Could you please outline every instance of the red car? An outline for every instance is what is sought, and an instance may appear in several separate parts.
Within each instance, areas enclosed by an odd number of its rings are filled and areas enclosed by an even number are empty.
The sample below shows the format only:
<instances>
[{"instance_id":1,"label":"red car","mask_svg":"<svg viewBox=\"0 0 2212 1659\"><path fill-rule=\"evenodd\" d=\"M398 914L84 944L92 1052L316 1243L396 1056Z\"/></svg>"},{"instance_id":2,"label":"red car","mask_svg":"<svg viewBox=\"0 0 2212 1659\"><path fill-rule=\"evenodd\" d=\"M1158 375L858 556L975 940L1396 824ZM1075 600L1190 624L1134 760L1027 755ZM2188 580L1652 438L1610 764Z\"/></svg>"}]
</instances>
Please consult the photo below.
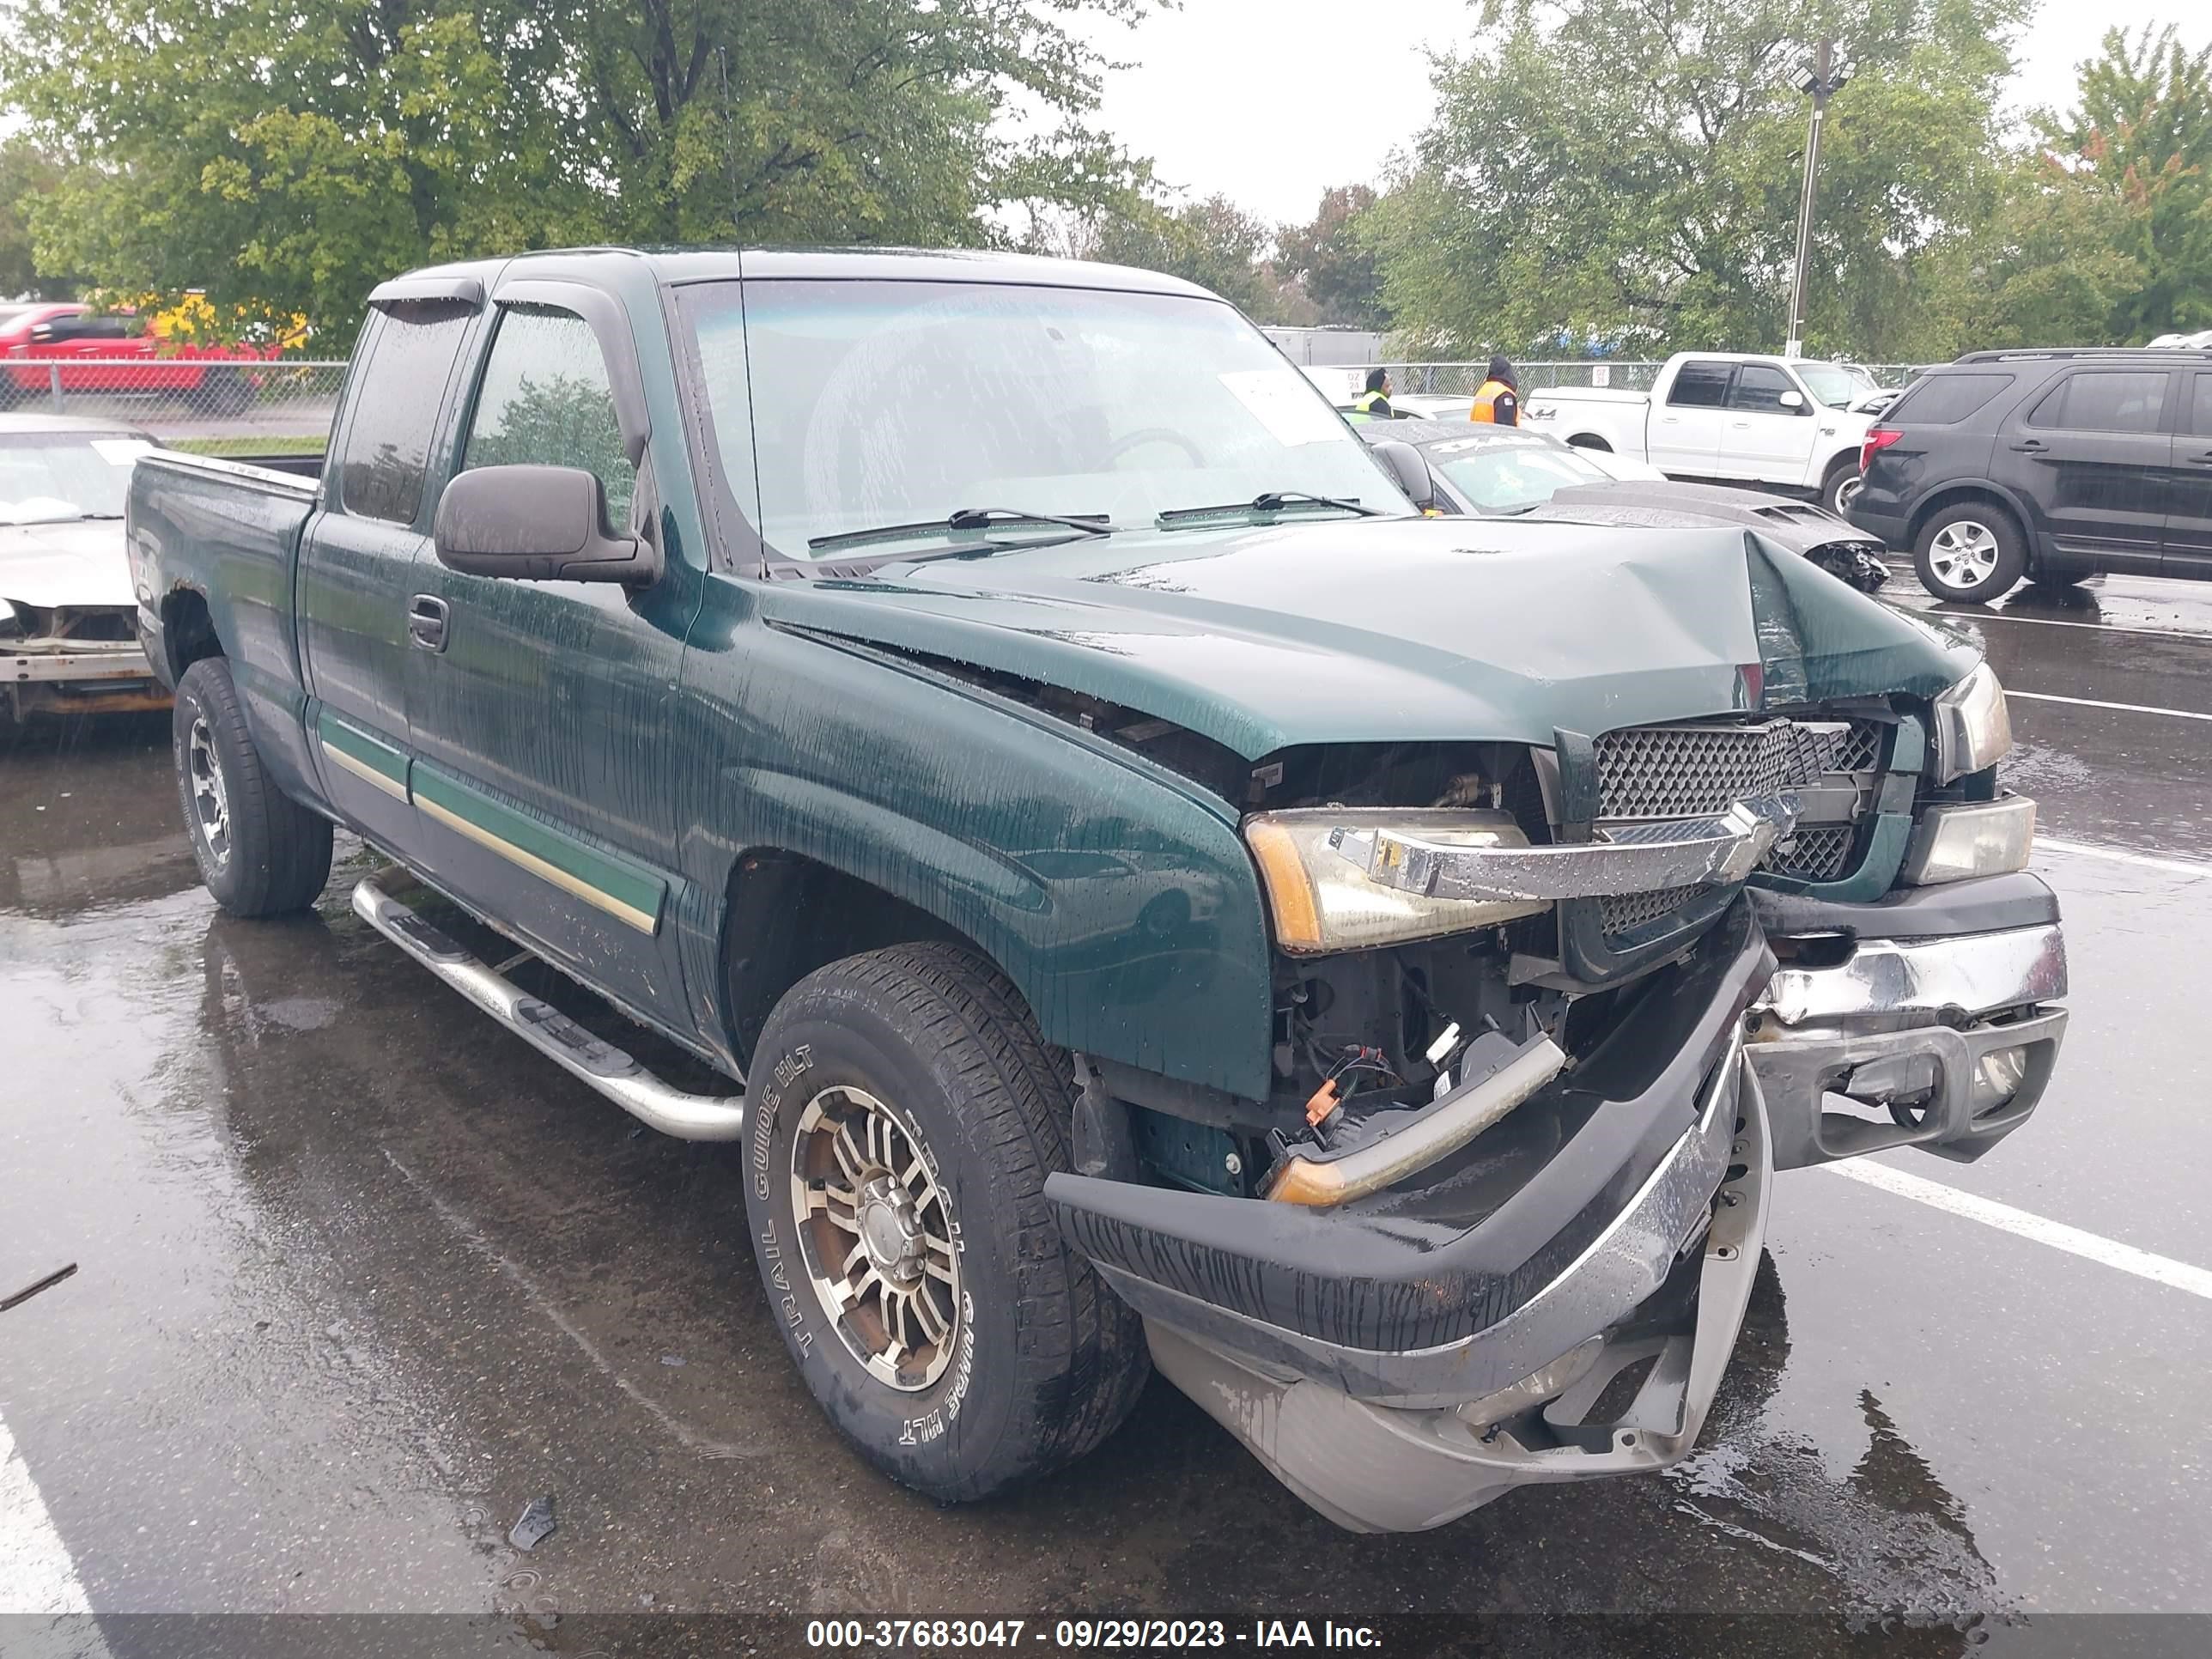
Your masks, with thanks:
<instances>
[{"instance_id":1,"label":"red car","mask_svg":"<svg viewBox=\"0 0 2212 1659\"><path fill-rule=\"evenodd\" d=\"M146 331L142 319L125 314L95 314L83 303L27 302L0 305L0 409L51 395L57 373L64 393L147 392L180 397L210 413L237 413L252 403L258 382L252 372L220 365L241 361L258 362L276 355L277 347L177 345Z\"/></svg>"}]
</instances>

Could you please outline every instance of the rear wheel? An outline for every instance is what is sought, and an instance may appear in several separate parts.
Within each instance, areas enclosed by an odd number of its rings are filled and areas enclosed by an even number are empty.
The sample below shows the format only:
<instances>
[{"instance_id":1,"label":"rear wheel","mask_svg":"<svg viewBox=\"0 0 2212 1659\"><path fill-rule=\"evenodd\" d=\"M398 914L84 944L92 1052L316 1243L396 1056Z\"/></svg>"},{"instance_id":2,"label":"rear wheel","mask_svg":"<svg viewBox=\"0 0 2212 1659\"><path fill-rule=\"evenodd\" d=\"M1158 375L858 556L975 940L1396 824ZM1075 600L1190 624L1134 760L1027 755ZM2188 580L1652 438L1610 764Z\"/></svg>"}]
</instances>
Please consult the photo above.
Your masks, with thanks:
<instances>
[{"instance_id":1,"label":"rear wheel","mask_svg":"<svg viewBox=\"0 0 2212 1659\"><path fill-rule=\"evenodd\" d=\"M1127 1414L1150 1370L1139 1321L1060 1238L1042 1194L1046 1175L1068 1167L1072 1099L1065 1055L1045 1047L1012 985L986 962L955 945L895 946L836 962L805 978L777 1004L762 1033L750 1081L745 1199L758 1267L788 1350L823 1412L868 1460L895 1479L942 1500L971 1500L1057 1468L1091 1449Z\"/></svg>"},{"instance_id":2,"label":"rear wheel","mask_svg":"<svg viewBox=\"0 0 2212 1659\"><path fill-rule=\"evenodd\" d=\"M1856 500L1863 487L1863 480L1856 459L1847 456L1840 458L1832 464L1823 479L1820 493L1822 506L1838 517L1844 517L1851 502Z\"/></svg>"},{"instance_id":3,"label":"rear wheel","mask_svg":"<svg viewBox=\"0 0 2212 1659\"><path fill-rule=\"evenodd\" d=\"M270 916L305 908L319 896L328 878L332 854L331 823L284 795L269 778L248 733L227 660L216 656L192 663L178 682L173 714L173 744L180 800L195 858L206 886L222 910L245 918Z\"/></svg>"},{"instance_id":4,"label":"rear wheel","mask_svg":"<svg viewBox=\"0 0 2212 1659\"><path fill-rule=\"evenodd\" d=\"M1923 526L1915 543L1915 567L1922 584L1940 597L1952 601L1984 603L1998 599L2018 583L2025 569L2025 536L2017 520L2005 509L1986 501L1966 501L1939 512Z\"/></svg>"}]
</instances>

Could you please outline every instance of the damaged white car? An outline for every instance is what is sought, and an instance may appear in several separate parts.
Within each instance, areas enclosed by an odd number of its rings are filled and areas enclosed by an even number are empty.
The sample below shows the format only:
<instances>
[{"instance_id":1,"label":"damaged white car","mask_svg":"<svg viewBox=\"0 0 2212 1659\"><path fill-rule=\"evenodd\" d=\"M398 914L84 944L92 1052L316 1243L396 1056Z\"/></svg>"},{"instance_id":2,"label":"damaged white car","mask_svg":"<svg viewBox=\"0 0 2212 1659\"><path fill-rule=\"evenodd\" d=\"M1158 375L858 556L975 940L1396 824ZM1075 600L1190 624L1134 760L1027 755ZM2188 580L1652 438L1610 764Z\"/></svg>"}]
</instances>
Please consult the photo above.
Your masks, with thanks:
<instances>
[{"instance_id":1,"label":"damaged white car","mask_svg":"<svg viewBox=\"0 0 2212 1659\"><path fill-rule=\"evenodd\" d=\"M145 434L110 422L40 414L0 414L0 719L20 720L39 713L114 713L166 707L170 696L154 675L136 629L137 603L125 541L123 510L134 460L155 446Z\"/></svg>"}]
</instances>

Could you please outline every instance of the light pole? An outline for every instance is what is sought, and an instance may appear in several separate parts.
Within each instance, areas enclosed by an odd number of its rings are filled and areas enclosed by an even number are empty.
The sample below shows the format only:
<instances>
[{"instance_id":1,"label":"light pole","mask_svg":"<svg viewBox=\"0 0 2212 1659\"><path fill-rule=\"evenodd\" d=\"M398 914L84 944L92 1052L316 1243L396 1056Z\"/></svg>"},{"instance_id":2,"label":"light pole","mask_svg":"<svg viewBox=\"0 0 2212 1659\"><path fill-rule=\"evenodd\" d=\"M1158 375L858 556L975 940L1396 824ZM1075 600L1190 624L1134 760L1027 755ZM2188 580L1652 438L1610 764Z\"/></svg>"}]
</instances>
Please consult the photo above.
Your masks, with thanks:
<instances>
[{"instance_id":1,"label":"light pole","mask_svg":"<svg viewBox=\"0 0 2212 1659\"><path fill-rule=\"evenodd\" d=\"M1826 107L1829 100L1849 79L1848 71L1836 64L1833 39L1824 38L1818 41L1814 64L1800 75L1795 84L1799 91L1809 94L1813 100L1805 155L1795 264L1784 356L1791 359L1802 355L1818 156Z\"/></svg>"}]
</instances>

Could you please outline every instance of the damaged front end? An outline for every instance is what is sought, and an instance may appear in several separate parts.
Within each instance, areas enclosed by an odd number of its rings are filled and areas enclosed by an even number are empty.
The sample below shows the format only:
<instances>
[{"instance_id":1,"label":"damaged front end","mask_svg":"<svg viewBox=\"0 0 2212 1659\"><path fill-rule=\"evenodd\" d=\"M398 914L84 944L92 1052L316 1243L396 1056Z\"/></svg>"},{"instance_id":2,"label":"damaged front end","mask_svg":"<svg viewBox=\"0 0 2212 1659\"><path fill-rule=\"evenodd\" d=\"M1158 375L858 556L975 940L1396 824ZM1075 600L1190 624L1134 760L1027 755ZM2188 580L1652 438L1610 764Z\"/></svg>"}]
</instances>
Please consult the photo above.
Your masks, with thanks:
<instances>
[{"instance_id":1,"label":"damaged front end","mask_svg":"<svg viewBox=\"0 0 2212 1659\"><path fill-rule=\"evenodd\" d=\"M2033 806L1996 789L1993 761L2008 740L1982 671L1936 700L1869 696L1587 735L1559 731L1549 750L1488 744L1275 756L1251 769L1243 829L1272 910L1277 948L1273 1087L1267 1101L1240 1100L1079 1056L1078 1168L1047 1184L1064 1234L1146 1320L1156 1363L1307 1502L1348 1528L1401 1531L1439 1525L1518 1486L1664 1468L1688 1452L1710 1406L1747 1304L1774 1170L1903 1144L1976 1158L2034 1110L2063 1030L2064 951L2049 890L2023 873Z\"/></svg>"},{"instance_id":2,"label":"damaged front end","mask_svg":"<svg viewBox=\"0 0 2212 1659\"><path fill-rule=\"evenodd\" d=\"M164 708L169 704L169 695L155 678L145 650L136 635L132 608L102 605L43 606L0 598L0 712L20 720L33 714L111 714Z\"/></svg>"}]
</instances>

